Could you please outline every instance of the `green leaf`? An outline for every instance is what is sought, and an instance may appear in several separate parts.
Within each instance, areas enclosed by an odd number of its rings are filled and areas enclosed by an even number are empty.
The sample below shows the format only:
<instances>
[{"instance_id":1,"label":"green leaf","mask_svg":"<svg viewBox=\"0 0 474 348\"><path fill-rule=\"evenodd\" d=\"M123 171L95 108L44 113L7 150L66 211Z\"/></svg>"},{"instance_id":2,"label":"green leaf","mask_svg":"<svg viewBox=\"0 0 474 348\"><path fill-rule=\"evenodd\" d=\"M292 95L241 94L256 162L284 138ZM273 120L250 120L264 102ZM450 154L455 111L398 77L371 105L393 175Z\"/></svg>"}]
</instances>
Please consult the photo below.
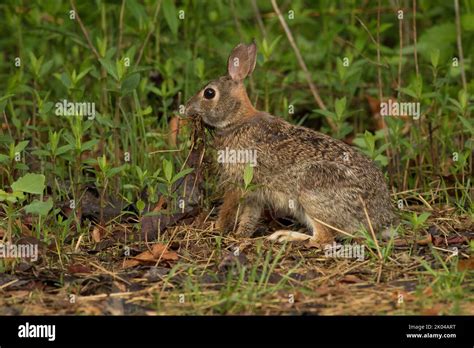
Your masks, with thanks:
<instances>
[{"instance_id":1,"label":"green leaf","mask_svg":"<svg viewBox=\"0 0 474 348\"><path fill-rule=\"evenodd\" d=\"M315 112L322 115L326 117L333 118L334 118L335 114L333 112L326 110L320 109L315 110L313 111Z\"/></svg>"},{"instance_id":2,"label":"green leaf","mask_svg":"<svg viewBox=\"0 0 474 348\"><path fill-rule=\"evenodd\" d=\"M41 174L30 173L20 178L11 185L12 191L18 191L35 194L42 194L45 187L45 176Z\"/></svg>"},{"instance_id":3,"label":"green leaf","mask_svg":"<svg viewBox=\"0 0 474 348\"><path fill-rule=\"evenodd\" d=\"M462 28L467 31L474 31L474 13L465 13L467 14L463 14L461 17Z\"/></svg>"},{"instance_id":4,"label":"green leaf","mask_svg":"<svg viewBox=\"0 0 474 348\"><path fill-rule=\"evenodd\" d=\"M6 95L5 95L1 97L0 98L0 102L1 102L8 99L16 94L8 94Z\"/></svg>"},{"instance_id":5,"label":"green leaf","mask_svg":"<svg viewBox=\"0 0 474 348\"><path fill-rule=\"evenodd\" d=\"M74 148L75 147L70 144L69 144L59 147L56 151L56 155L58 155L58 156L66 152L73 150Z\"/></svg>"},{"instance_id":6,"label":"green leaf","mask_svg":"<svg viewBox=\"0 0 474 348\"><path fill-rule=\"evenodd\" d=\"M174 176L171 182L172 183L174 183L181 178L187 175L193 171L193 168L186 168Z\"/></svg>"},{"instance_id":7,"label":"green leaf","mask_svg":"<svg viewBox=\"0 0 474 348\"><path fill-rule=\"evenodd\" d=\"M429 62L431 53L436 49L439 49L440 53L439 62L444 63L451 59L455 51L456 39L456 29L454 21L447 21L445 23L428 27L420 34L417 47L418 51L422 58Z\"/></svg>"},{"instance_id":8,"label":"green leaf","mask_svg":"<svg viewBox=\"0 0 474 348\"><path fill-rule=\"evenodd\" d=\"M137 88L140 82L140 75L139 73L135 73L126 77L123 81L121 87L121 91L123 95L127 94L131 92Z\"/></svg>"},{"instance_id":9,"label":"green leaf","mask_svg":"<svg viewBox=\"0 0 474 348\"><path fill-rule=\"evenodd\" d=\"M408 88L400 88L399 90L401 93L406 94L416 99L417 97L416 93L412 90Z\"/></svg>"},{"instance_id":10,"label":"green leaf","mask_svg":"<svg viewBox=\"0 0 474 348\"><path fill-rule=\"evenodd\" d=\"M39 149L40 150L35 150L31 152L32 154L33 155L41 157L46 157L50 155L50 152L45 150Z\"/></svg>"},{"instance_id":11,"label":"green leaf","mask_svg":"<svg viewBox=\"0 0 474 348\"><path fill-rule=\"evenodd\" d=\"M129 0L125 2L127 10L140 22L142 22L143 18L146 18L146 11L142 4L141 4L135 0Z\"/></svg>"},{"instance_id":12,"label":"green leaf","mask_svg":"<svg viewBox=\"0 0 474 348\"><path fill-rule=\"evenodd\" d=\"M171 31L175 36L177 35L178 27L178 22L177 11L173 0L164 0L163 3L163 10L165 19Z\"/></svg>"},{"instance_id":13,"label":"green leaf","mask_svg":"<svg viewBox=\"0 0 474 348\"><path fill-rule=\"evenodd\" d=\"M172 162L165 159L163 161L163 169L165 176L166 181L170 183L172 179L173 167L173 166Z\"/></svg>"},{"instance_id":14,"label":"green leaf","mask_svg":"<svg viewBox=\"0 0 474 348\"><path fill-rule=\"evenodd\" d=\"M69 89L72 83L68 75L64 72L60 75L60 79L64 86Z\"/></svg>"},{"instance_id":15,"label":"green leaf","mask_svg":"<svg viewBox=\"0 0 474 348\"><path fill-rule=\"evenodd\" d=\"M109 59L101 58L99 60L103 67L105 68L109 75L110 75L117 81L119 80L117 72L116 67Z\"/></svg>"},{"instance_id":16,"label":"green leaf","mask_svg":"<svg viewBox=\"0 0 474 348\"><path fill-rule=\"evenodd\" d=\"M458 116L458 117L466 130L472 135L474 135L474 126L472 120L469 120L461 116Z\"/></svg>"},{"instance_id":17,"label":"green leaf","mask_svg":"<svg viewBox=\"0 0 474 348\"><path fill-rule=\"evenodd\" d=\"M244 170L244 176L243 176L245 188L247 189L252 181L253 177L253 167L249 164L248 163Z\"/></svg>"},{"instance_id":18,"label":"green leaf","mask_svg":"<svg viewBox=\"0 0 474 348\"><path fill-rule=\"evenodd\" d=\"M4 200L8 199L9 195L8 193L0 189L0 202L4 201Z\"/></svg>"},{"instance_id":19,"label":"green leaf","mask_svg":"<svg viewBox=\"0 0 474 348\"><path fill-rule=\"evenodd\" d=\"M149 106L143 110L142 111L142 115L146 115L151 114L153 110L151 106Z\"/></svg>"},{"instance_id":20,"label":"green leaf","mask_svg":"<svg viewBox=\"0 0 474 348\"><path fill-rule=\"evenodd\" d=\"M431 60L431 62L432 66L436 68L438 66L440 54L440 50L436 48L432 51L430 56Z\"/></svg>"},{"instance_id":21,"label":"green leaf","mask_svg":"<svg viewBox=\"0 0 474 348\"><path fill-rule=\"evenodd\" d=\"M199 58L197 58L194 63L195 73L198 78L202 80L204 77L204 63L203 59Z\"/></svg>"},{"instance_id":22,"label":"green leaf","mask_svg":"<svg viewBox=\"0 0 474 348\"><path fill-rule=\"evenodd\" d=\"M125 166L123 165L119 167L111 168L107 173L107 177L112 177L117 174L121 172L125 169Z\"/></svg>"},{"instance_id":23,"label":"green leaf","mask_svg":"<svg viewBox=\"0 0 474 348\"><path fill-rule=\"evenodd\" d=\"M428 218L428 217L432 214L428 212L424 212L418 216L417 219L417 225L419 226L425 223Z\"/></svg>"},{"instance_id":24,"label":"green leaf","mask_svg":"<svg viewBox=\"0 0 474 348\"><path fill-rule=\"evenodd\" d=\"M29 142L27 139L26 141L22 141L18 143L15 147L15 153L23 151L25 149Z\"/></svg>"},{"instance_id":25,"label":"green leaf","mask_svg":"<svg viewBox=\"0 0 474 348\"><path fill-rule=\"evenodd\" d=\"M335 104L335 111L338 118L341 120L344 113L346 106L346 97L344 97L340 99L336 99Z\"/></svg>"},{"instance_id":26,"label":"green leaf","mask_svg":"<svg viewBox=\"0 0 474 348\"><path fill-rule=\"evenodd\" d=\"M93 139L88 141L83 144L81 150L84 151L90 150L94 148L94 146L98 144L99 142L99 140L97 139Z\"/></svg>"},{"instance_id":27,"label":"green leaf","mask_svg":"<svg viewBox=\"0 0 474 348\"><path fill-rule=\"evenodd\" d=\"M92 67L89 67L79 73L76 78L75 81L76 83L80 81L91 69L92 71Z\"/></svg>"},{"instance_id":28,"label":"green leaf","mask_svg":"<svg viewBox=\"0 0 474 348\"><path fill-rule=\"evenodd\" d=\"M141 212L145 209L145 202L142 200L138 200L140 201L137 201L136 205L138 210Z\"/></svg>"},{"instance_id":29,"label":"green leaf","mask_svg":"<svg viewBox=\"0 0 474 348\"><path fill-rule=\"evenodd\" d=\"M53 205L52 198L50 197L46 202L35 200L30 204L24 207L25 211L28 213L43 216L47 215L48 212L52 209Z\"/></svg>"}]
</instances>

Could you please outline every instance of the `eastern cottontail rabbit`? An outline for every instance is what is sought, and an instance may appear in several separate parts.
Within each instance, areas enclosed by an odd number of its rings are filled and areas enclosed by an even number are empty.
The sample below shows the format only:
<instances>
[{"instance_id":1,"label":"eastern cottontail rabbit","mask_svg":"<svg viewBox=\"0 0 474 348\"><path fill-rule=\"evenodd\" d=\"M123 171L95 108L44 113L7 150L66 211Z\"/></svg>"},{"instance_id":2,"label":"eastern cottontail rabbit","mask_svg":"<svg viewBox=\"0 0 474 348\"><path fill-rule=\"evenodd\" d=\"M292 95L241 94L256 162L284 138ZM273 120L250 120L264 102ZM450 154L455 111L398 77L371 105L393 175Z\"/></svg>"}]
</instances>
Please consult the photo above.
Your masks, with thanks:
<instances>
[{"instance_id":1,"label":"eastern cottontail rabbit","mask_svg":"<svg viewBox=\"0 0 474 348\"><path fill-rule=\"evenodd\" d=\"M240 44L234 48L228 60L227 74L209 83L187 102L186 111L187 116L201 118L205 125L214 131L214 144L221 155L228 154L227 161L221 161L221 179L223 183L242 183L246 165L239 154L255 154L253 181L256 188L241 199L240 190L229 184L218 218L217 228L230 231L238 220L237 235L247 237L252 235L265 205L292 215L311 230L312 236L299 232L283 230L273 233L268 239L281 241L310 239L316 244L332 242L334 236L354 232L362 226L370 228L366 213L375 232L379 232L393 222L394 215L384 176L374 163L357 150L342 142L310 129L293 125L282 119L257 110L252 106L242 81L253 72L256 64L257 46L253 43L249 45Z\"/></svg>"}]
</instances>

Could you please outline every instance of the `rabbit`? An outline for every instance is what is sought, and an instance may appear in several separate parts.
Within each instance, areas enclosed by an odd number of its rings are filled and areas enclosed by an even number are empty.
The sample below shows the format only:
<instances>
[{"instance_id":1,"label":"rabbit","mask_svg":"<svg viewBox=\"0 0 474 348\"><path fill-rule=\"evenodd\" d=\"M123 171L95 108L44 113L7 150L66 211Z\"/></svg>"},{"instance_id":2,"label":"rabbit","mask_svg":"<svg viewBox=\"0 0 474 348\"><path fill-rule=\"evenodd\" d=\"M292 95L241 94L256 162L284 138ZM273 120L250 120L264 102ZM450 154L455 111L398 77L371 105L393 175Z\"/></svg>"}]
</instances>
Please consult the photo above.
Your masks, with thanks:
<instances>
[{"instance_id":1,"label":"rabbit","mask_svg":"<svg viewBox=\"0 0 474 348\"><path fill-rule=\"evenodd\" d=\"M362 227L380 233L394 223L395 216L385 178L380 169L366 156L346 143L311 129L294 125L282 119L256 109L249 99L244 84L245 78L251 75L256 66L257 48L255 42L248 45L241 43L233 49L228 59L227 74L210 82L186 103L185 110L187 117L200 119L211 132L215 148L219 151L254 151L256 159L254 164L252 182L255 188L243 194L237 185L243 185L243 173L248 163L230 160L219 165L220 179L225 188L224 199L219 211L216 226L217 230L229 232L236 226L236 235L243 238L251 237L255 230L263 209L269 207L294 217L309 229L310 234L289 230L277 230L267 238L276 242L296 241L308 241L317 245L333 242L335 238L351 236Z\"/></svg>"}]
</instances>

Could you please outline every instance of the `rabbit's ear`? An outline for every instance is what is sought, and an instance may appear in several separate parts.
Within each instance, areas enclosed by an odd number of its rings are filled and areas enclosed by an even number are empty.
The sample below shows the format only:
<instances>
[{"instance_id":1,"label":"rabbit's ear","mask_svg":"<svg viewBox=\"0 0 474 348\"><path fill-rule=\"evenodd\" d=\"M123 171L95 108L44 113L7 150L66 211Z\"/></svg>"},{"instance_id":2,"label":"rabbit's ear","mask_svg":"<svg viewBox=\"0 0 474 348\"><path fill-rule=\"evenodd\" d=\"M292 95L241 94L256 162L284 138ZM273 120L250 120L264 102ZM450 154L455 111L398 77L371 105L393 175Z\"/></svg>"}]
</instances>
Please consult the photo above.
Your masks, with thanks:
<instances>
[{"instance_id":1,"label":"rabbit's ear","mask_svg":"<svg viewBox=\"0 0 474 348\"><path fill-rule=\"evenodd\" d=\"M232 51L229 57L228 62L228 73L231 78L236 81L241 81L251 74L256 66L257 48L255 42L249 45L241 44L237 45Z\"/></svg>"}]
</instances>

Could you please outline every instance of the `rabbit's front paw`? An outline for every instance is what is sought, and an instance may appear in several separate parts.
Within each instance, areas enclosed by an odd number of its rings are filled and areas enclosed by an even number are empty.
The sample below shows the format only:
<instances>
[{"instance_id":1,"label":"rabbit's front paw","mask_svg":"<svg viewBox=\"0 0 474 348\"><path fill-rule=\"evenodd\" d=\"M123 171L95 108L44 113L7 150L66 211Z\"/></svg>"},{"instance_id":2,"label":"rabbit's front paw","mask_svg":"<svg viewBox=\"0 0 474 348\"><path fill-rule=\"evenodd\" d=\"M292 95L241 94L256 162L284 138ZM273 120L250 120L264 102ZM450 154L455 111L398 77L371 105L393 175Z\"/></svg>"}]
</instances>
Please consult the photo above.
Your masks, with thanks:
<instances>
[{"instance_id":1,"label":"rabbit's front paw","mask_svg":"<svg viewBox=\"0 0 474 348\"><path fill-rule=\"evenodd\" d=\"M251 223L247 224L243 224L241 223L235 234L236 234L237 237L242 238L248 238L252 236L255 231L255 224Z\"/></svg>"},{"instance_id":2,"label":"rabbit's front paw","mask_svg":"<svg viewBox=\"0 0 474 348\"><path fill-rule=\"evenodd\" d=\"M215 224L215 228L219 231L226 234L231 232L234 230L235 220L232 216L228 216L220 215Z\"/></svg>"},{"instance_id":3,"label":"rabbit's front paw","mask_svg":"<svg viewBox=\"0 0 474 348\"><path fill-rule=\"evenodd\" d=\"M306 234L294 231L288 230L278 230L273 233L269 236L267 238L268 240L275 241L282 243L290 241L303 241L307 240L311 238L311 236Z\"/></svg>"}]
</instances>

